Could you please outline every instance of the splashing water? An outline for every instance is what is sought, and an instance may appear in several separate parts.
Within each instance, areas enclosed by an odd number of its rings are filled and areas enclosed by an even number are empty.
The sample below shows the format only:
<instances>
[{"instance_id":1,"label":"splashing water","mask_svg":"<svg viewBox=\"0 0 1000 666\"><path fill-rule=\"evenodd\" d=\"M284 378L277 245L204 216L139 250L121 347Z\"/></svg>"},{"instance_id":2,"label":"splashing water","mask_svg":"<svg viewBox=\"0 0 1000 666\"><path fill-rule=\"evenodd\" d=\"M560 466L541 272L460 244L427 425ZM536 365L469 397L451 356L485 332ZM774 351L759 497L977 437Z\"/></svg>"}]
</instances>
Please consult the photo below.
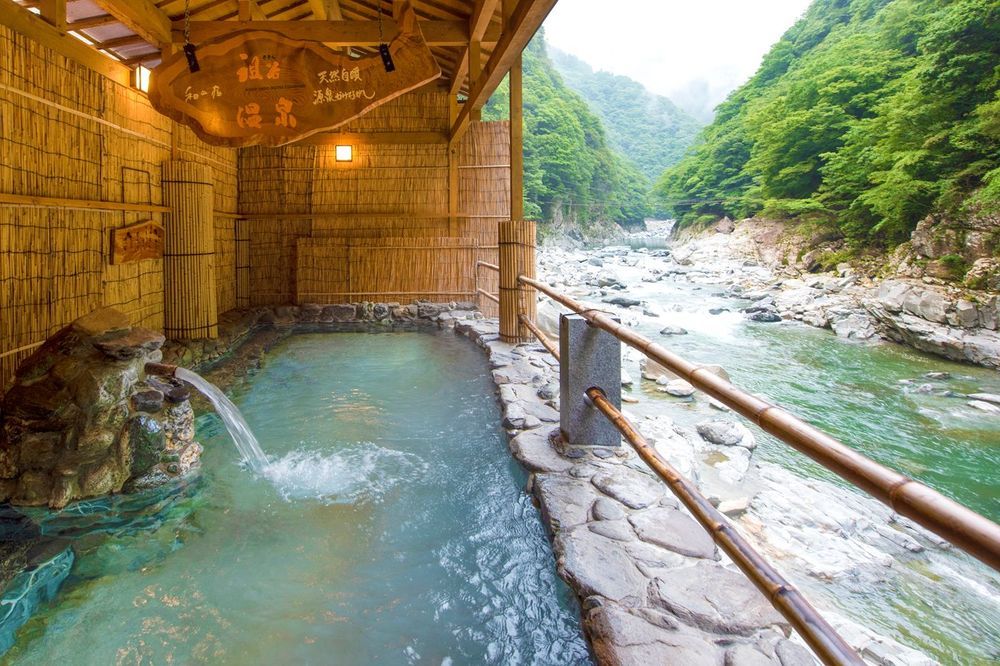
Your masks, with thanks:
<instances>
[{"instance_id":1,"label":"splashing water","mask_svg":"<svg viewBox=\"0 0 1000 666\"><path fill-rule=\"evenodd\" d=\"M239 409L219 388L196 373L186 369L178 367L174 376L192 385L212 403L232 438L244 462L257 474L263 474L269 465L269 461Z\"/></svg>"},{"instance_id":2,"label":"splashing water","mask_svg":"<svg viewBox=\"0 0 1000 666\"><path fill-rule=\"evenodd\" d=\"M269 465L263 474L286 501L305 499L316 500L325 504L352 504L364 501L380 501L387 491L402 481L413 482L428 471L428 465L414 454L384 448L371 443L360 443L342 448L334 453L320 450L293 450Z\"/></svg>"}]
</instances>

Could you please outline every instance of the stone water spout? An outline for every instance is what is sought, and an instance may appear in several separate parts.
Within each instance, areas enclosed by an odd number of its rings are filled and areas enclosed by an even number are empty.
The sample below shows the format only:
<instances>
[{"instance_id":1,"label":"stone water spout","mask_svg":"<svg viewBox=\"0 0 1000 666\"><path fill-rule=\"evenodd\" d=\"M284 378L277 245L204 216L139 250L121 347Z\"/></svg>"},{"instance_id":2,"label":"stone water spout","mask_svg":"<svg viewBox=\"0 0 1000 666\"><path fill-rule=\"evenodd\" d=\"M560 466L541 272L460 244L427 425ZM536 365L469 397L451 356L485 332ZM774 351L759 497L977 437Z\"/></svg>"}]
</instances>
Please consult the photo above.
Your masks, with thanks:
<instances>
[{"instance_id":1,"label":"stone water spout","mask_svg":"<svg viewBox=\"0 0 1000 666\"><path fill-rule=\"evenodd\" d=\"M233 440L244 462L257 474L263 473L270 463L267 457L239 409L219 388L196 373L178 366L156 362L148 362L145 366L145 372L150 375L156 375L181 380L192 386L206 397L211 402Z\"/></svg>"}]
</instances>

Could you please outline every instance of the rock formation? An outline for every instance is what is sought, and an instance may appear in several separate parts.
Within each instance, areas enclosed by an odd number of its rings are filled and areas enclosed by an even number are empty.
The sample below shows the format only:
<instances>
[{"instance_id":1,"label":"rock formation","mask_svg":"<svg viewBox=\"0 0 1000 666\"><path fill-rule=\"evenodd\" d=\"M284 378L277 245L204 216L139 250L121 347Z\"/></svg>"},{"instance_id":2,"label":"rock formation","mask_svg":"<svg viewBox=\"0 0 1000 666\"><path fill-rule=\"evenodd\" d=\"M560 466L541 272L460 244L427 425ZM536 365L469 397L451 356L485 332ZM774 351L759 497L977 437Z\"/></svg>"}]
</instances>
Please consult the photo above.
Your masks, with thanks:
<instances>
[{"instance_id":1,"label":"rock formation","mask_svg":"<svg viewBox=\"0 0 1000 666\"><path fill-rule=\"evenodd\" d=\"M202 447L194 440L193 414L184 385L145 375L145 363L160 360L164 336L151 330L130 327L126 315L106 307L80 318L54 335L20 366L15 381L0 405L0 500L22 505L46 505L58 509L75 500L161 484L183 476L198 465Z\"/></svg>"}]
</instances>

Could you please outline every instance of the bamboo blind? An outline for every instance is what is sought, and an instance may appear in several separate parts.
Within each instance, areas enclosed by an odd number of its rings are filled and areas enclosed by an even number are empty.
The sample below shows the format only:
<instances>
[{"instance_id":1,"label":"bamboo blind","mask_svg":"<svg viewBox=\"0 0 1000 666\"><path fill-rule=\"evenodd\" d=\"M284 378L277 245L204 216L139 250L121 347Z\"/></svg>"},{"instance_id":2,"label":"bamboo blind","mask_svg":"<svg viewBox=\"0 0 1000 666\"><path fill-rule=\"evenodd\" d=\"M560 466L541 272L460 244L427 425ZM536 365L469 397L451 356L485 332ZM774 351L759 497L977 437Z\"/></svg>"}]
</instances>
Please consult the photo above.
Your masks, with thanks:
<instances>
[{"instance_id":1,"label":"bamboo blind","mask_svg":"<svg viewBox=\"0 0 1000 666\"><path fill-rule=\"evenodd\" d=\"M162 183L165 203L173 208L173 212L166 214L164 255L165 301L164 332L171 339L216 338L218 317L214 258L215 250L215 232L213 215L214 185L210 167L183 160L171 160L164 163Z\"/></svg>"},{"instance_id":2,"label":"bamboo blind","mask_svg":"<svg viewBox=\"0 0 1000 666\"><path fill-rule=\"evenodd\" d=\"M416 300L436 301L473 300L476 293L475 261L480 248L468 239L443 237L439 238L381 237L377 238L323 239L299 239L297 246L297 284L296 302L301 303L323 303L367 300L405 302Z\"/></svg>"},{"instance_id":3,"label":"bamboo blind","mask_svg":"<svg viewBox=\"0 0 1000 666\"><path fill-rule=\"evenodd\" d=\"M534 340L533 333L519 320L522 314L532 321L536 319L537 298L533 289L519 283L518 278L522 275L531 278L535 278L535 260L536 226L533 221L504 221L499 224L499 244L500 290L499 294L500 320L500 338L507 342L526 342Z\"/></svg>"},{"instance_id":4,"label":"bamboo blind","mask_svg":"<svg viewBox=\"0 0 1000 666\"><path fill-rule=\"evenodd\" d=\"M499 221L509 219L510 203L510 158L509 121L485 123L473 123L459 145L459 210L483 217L472 217L459 220L459 235L474 239L482 248L478 259L495 265L499 263L497 230ZM488 293L497 294L499 290L499 275L494 271L479 269L479 286ZM499 306L490 299L480 297L478 301L480 309L488 316L495 317L499 315Z\"/></svg>"},{"instance_id":5,"label":"bamboo blind","mask_svg":"<svg viewBox=\"0 0 1000 666\"><path fill-rule=\"evenodd\" d=\"M509 130L506 122L476 125L463 140L460 150L463 177L459 187L479 189L479 193L460 193L465 208L457 236L449 238L447 146L440 144L391 144L363 143L355 146L351 163L336 163L334 146L255 147L241 150L239 160L239 210L253 218L239 222L239 233L245 235L245 264L246 304L260 305L315 301L385 300L407 302L423 296L436 301L477 300L475 260L497 262L497 223L509 214ZM446 131L448 127L447 95L439 93L409 94L382 106L343 128L349 133ZM497 291L497 275L480 270L479 284L492 293ZM389 268L369 264L373 259L410 266ZM487 314L496 307L486 299L479 302Z\"/></svg>"}]
</instances>

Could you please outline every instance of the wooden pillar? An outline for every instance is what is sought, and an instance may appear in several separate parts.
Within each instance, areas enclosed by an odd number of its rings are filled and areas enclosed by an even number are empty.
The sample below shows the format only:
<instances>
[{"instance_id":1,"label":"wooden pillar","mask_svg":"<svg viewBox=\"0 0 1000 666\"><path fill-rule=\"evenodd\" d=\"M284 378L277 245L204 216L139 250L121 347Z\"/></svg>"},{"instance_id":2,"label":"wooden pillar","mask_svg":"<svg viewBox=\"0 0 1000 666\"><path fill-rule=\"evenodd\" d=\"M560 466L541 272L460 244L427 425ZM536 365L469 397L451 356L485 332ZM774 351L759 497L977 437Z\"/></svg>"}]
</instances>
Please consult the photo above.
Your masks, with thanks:
<instances>
[{"instance_id":1,"label":"wooden pillar","mask_svg":"<svg viewBox=\"0 0 1000 666\"><path fill-rule=\"evenodd\" d=\"M518 284L518 276L523 275L530 278L535 278L536 225L533 221L514 220L501 222L499 226L500 310L500 339L509 343L527 342L534 339L532 333L518 319L522 313L534 322L536 314L536 300L535 289Z\"/></svg>"},{"instance_id":2,"label":"wooden pillar","mask_svg":"<svg viewBox=\"0 0 1000 666\"><path fill-rule=\"evenodd\" d=\"M509 74L510 106L510 168L511 220L519 220L524 217L523 190L523 117L522 78L522 59L519 55Z\"/></svg>"},{"instance_id":3,"label":"wooden pillar","mask_svg":"<svg viewBox=\"0 0 1000 666\"><path fill-rule=\"evenodd\" d=\"M183 160L168 160L162 166L163 203L172 208L172 212L165 214L164 281L164 333L169 339L217 338L218 334L218 320L214 249L214 188L211 167Z\"/></svg>"}]
</instances>

